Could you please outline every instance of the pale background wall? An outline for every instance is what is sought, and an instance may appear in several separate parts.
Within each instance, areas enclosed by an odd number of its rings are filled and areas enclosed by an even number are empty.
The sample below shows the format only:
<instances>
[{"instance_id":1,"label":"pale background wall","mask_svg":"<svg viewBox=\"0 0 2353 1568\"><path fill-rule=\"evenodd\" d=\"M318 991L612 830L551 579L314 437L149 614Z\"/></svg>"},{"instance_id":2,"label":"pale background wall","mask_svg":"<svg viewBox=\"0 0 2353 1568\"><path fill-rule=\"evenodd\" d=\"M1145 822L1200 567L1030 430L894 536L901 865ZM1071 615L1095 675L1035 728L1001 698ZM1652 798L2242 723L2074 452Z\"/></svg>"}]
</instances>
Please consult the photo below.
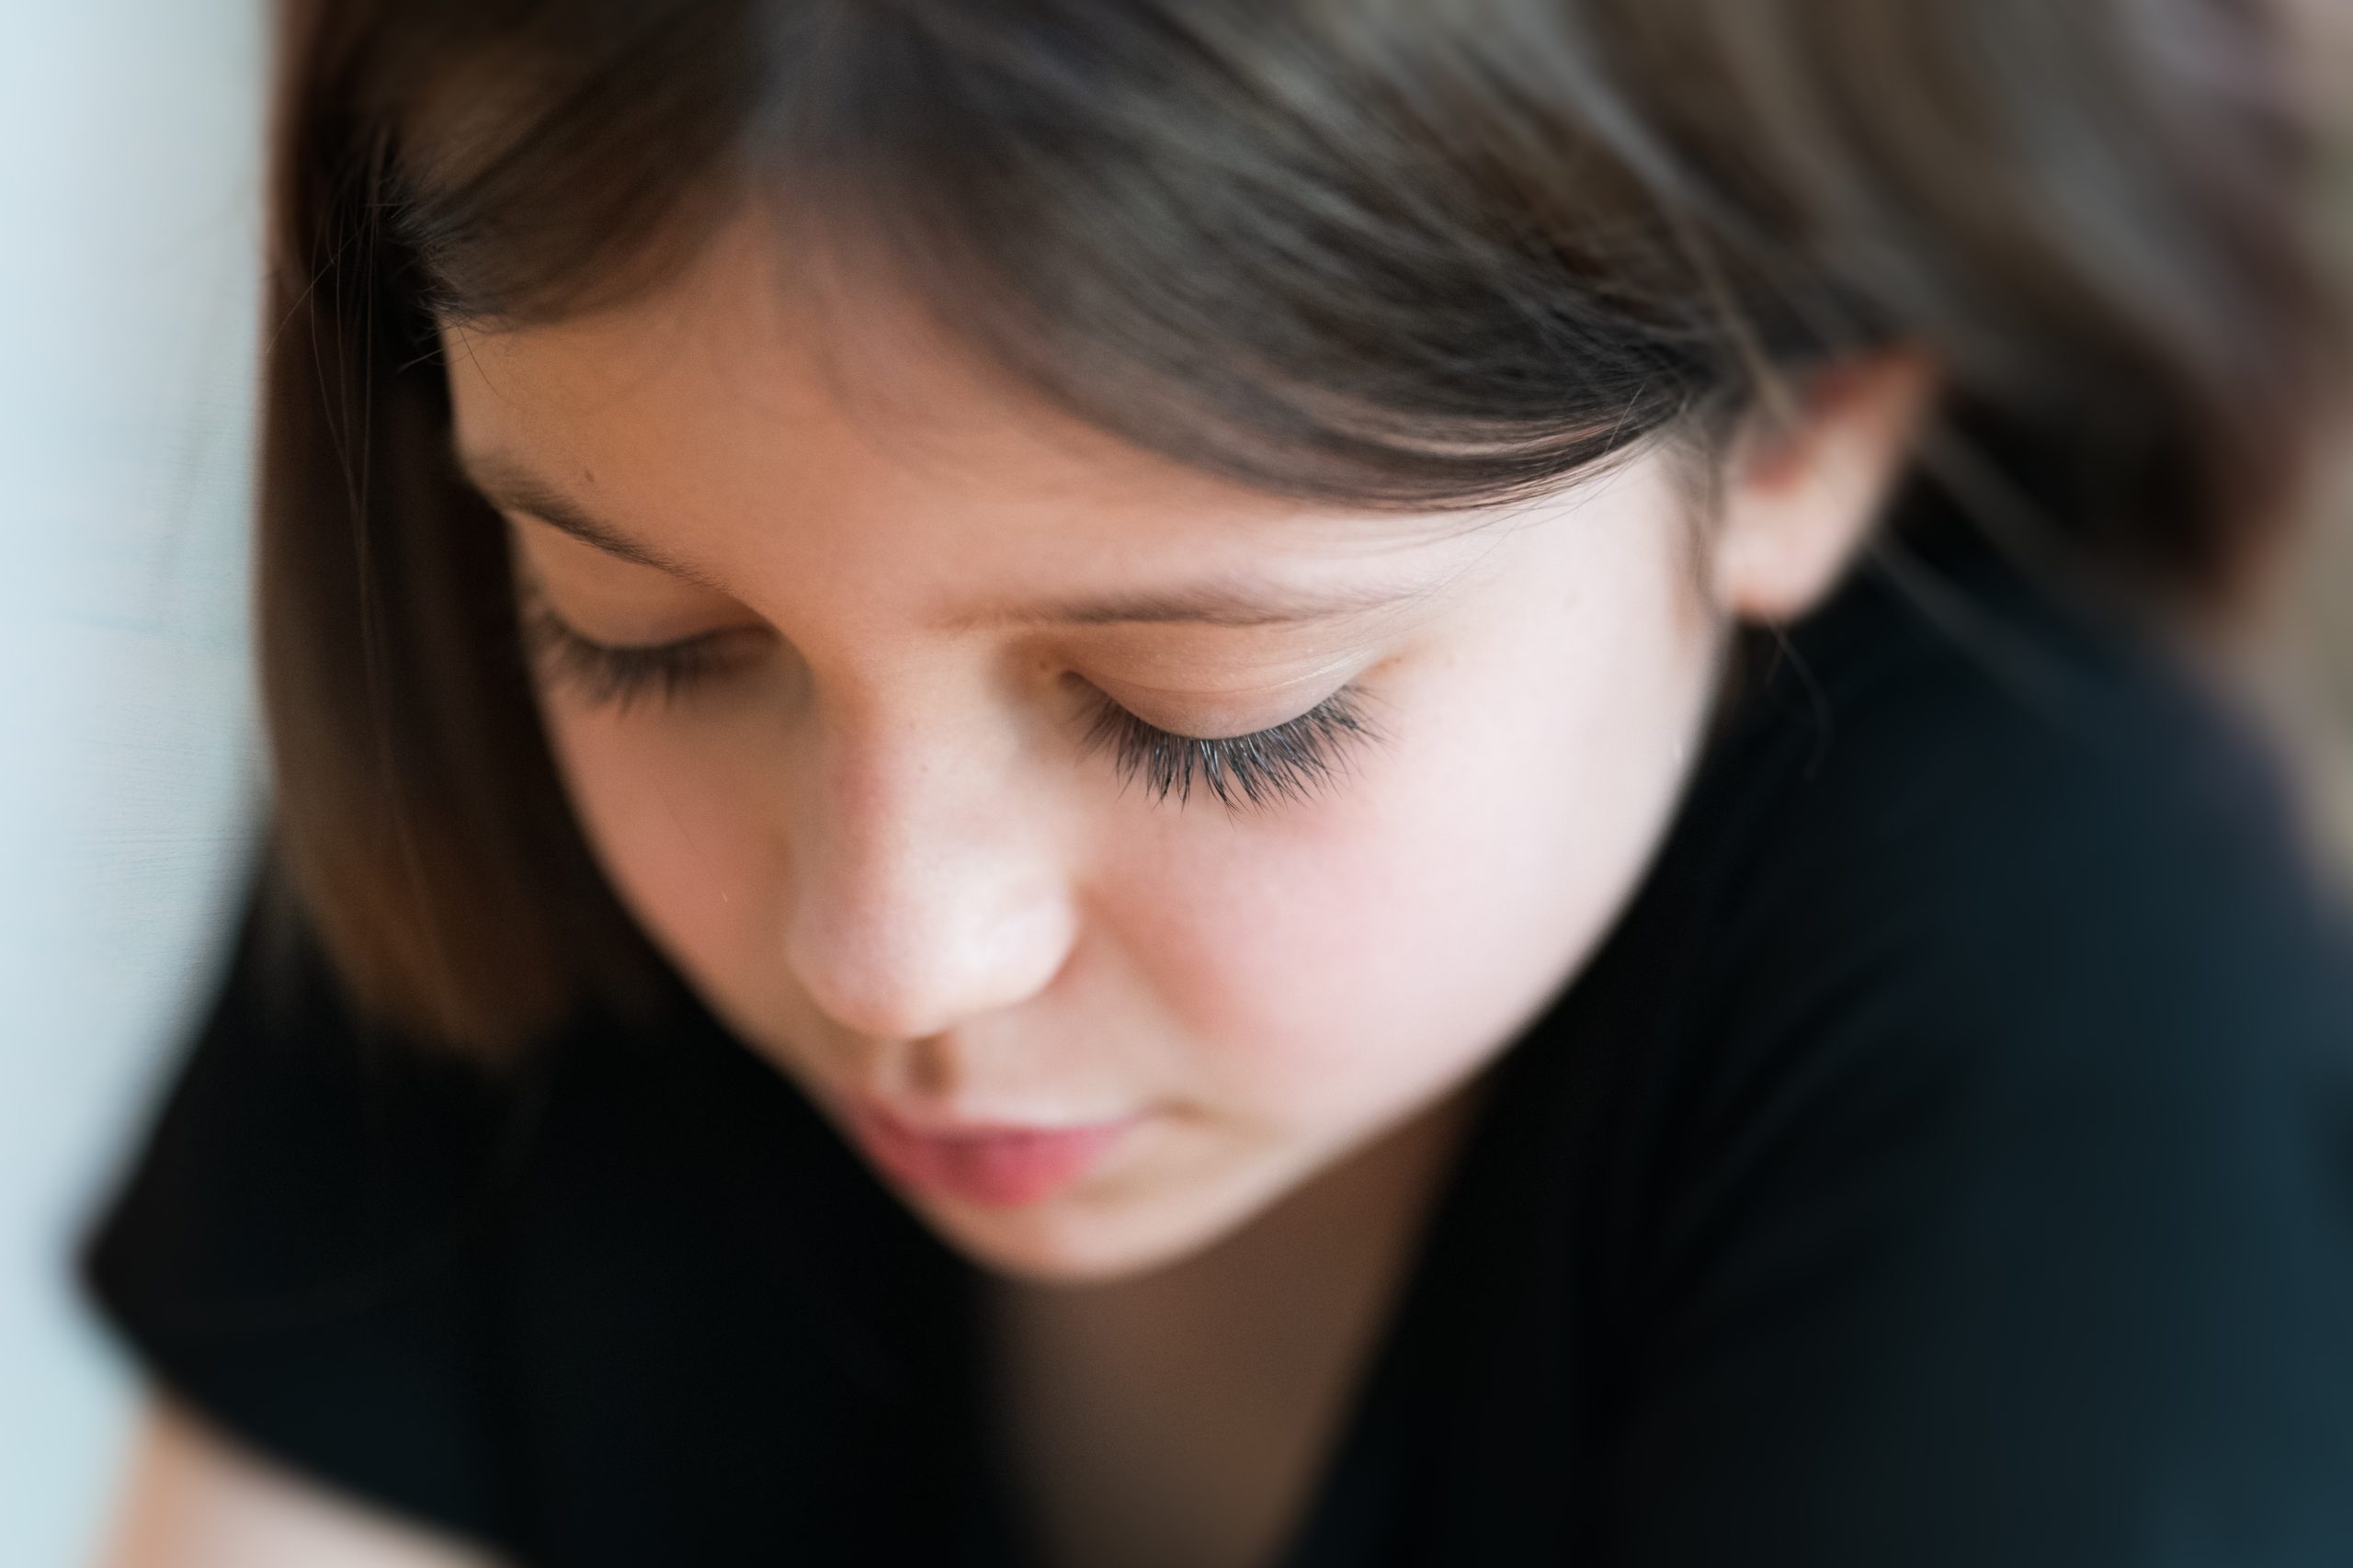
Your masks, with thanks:
<instances>
[{"instance_id":1,"label":"pale background wall","mask_svg":"<svg viewBox=\"0 0 2353 1568\"><path fill-rule=\"evenodd\" d=\"M86 1561L124 1427L126 1378L69 1295L63 1248L215 958L222 902L256 780L244 652L244 517L249 475L260 103L260 10L250 0L0 0L0 1565L33 1568Z\"/></svg>"}]
</instances>

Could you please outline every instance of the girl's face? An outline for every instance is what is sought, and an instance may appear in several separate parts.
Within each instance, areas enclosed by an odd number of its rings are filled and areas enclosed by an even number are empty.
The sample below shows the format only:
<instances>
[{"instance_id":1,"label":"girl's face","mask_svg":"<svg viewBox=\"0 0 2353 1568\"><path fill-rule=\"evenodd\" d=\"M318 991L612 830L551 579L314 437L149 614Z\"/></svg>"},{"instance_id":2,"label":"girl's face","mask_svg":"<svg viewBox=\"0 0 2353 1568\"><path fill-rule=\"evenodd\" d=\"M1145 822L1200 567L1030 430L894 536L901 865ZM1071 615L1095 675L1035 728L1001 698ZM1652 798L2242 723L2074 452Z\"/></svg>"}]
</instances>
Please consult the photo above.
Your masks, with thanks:
<instances>
[{"instance_id":1,"label":"girl's face","mask_svg":"<svg viewBox=\"0 0 2353 1568\"><path fill-rule=\"evenodd\" d=\"M585 832L621 899L725 1024L791 1077L938 1233L981 1263L1034 1279L1109 1278L1194 1251L1470 1082L1581 966L1643 877L1699 746L1729 618L1747 602L1786 613L1820 592L1858 529L1872 483L1811 484L1785 460L1700 530L1660 452L1511 512L1400 517L1302 508L1209 480L1040 410L963 359L883 290L847 285L823 311L777 280L769 232L743 222L661 295L589 318L500 333L444 331L458 450L510 521L549 736ZM634 685L564 637L632 648L694 641L688 662ZM978 1124L1065 1136L972 1135Z\"/></svg>"}]
</instances>

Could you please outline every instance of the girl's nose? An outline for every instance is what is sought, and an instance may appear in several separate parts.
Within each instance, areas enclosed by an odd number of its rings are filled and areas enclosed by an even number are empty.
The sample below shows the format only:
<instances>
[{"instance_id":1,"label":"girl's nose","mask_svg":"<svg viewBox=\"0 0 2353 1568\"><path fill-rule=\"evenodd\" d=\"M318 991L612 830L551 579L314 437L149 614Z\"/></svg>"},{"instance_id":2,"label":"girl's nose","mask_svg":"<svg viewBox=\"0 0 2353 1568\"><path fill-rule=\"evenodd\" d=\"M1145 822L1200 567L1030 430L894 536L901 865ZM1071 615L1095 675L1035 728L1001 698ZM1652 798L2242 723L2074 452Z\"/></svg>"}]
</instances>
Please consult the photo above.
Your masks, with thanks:
<instances>
[{"instance_id":1,"label":"girl's nose","mask_svg":"<svg viewBox=\"0 0 2353 1568\"><path fill-rule=\"evenodd\" d=\"M791 845L794 881L787 937L789 963L811 1000L837 1025L868 1040L905 1040L935 1036L975 1017L1017 1005L1043 990L1061 970L1078 933L1066 870L1013 776L946 753L952 748L900 744L829 757L824 781L803 803Z\"/></svg>"}]
</instances>

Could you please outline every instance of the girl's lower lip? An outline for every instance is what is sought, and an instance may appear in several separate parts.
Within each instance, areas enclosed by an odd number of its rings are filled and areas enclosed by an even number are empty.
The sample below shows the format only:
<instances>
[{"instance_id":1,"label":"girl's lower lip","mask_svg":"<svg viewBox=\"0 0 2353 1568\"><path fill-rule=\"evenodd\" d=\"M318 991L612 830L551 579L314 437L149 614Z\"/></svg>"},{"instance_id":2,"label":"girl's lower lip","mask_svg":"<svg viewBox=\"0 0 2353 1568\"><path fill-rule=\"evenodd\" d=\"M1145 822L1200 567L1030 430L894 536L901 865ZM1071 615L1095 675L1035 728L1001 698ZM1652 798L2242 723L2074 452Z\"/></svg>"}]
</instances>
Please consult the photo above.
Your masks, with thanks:
<instances>
[{"instance_id":1,"label":"girl's lower lip","mask_svg":"<svg viewBox=\"0 0 2353 1568\"><path fill-rule=\"evenodd\" d=\"M912 1187L995 1207L1014 1207L1037 1201L1076 1181L1142 1117L1139 1116L1074 1129L1005 1131L957 1136L921 1134L863 1108L852 1111L851 1127L869 1157L892 1176Z\"/></svg>"}]
</instances>

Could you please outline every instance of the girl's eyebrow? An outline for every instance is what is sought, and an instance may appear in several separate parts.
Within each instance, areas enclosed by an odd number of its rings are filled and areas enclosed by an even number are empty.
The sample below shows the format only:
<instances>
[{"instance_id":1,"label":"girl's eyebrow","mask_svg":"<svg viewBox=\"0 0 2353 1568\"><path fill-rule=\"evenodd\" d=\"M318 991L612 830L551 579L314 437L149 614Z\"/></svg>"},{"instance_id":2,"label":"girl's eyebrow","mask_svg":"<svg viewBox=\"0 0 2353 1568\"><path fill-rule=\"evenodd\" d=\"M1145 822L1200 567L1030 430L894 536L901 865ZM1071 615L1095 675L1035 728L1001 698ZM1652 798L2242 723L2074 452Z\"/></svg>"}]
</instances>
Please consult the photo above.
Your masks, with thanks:
<instances>
[{"instance_id":1,"label":"girl's eyebrow","mask_svg":"<svg viewBox=\"0 0 2353 1568\"><path fill-rule=\"evenodd\" d=\"M1300 624L1342 619L1394 607L1431 591L1425 582L1320 590L1312 592L1216 580L1177 588L983 611L959 617L952 624L959 630L988 625L1089 625L1181 623L1242 628Z\"/></svg>"},{"instance_id":2,"label":"girl's eyebrow","mask_svg":"<svg viewBox=\"0 0 2353 1568\"><path fill-rule=\"evenodd\" d=\"M723 594L729 590L710 573L643 543L627 531L593 515L568 496L497 452L468 452L461 449L455 454L460 475L494 505L529 516L622 561L656 569L677 578Z\"/></svg>"},{"instance_id":3,"label":"girl's eyebrow","mask_svg":"<svg viewBox=\"0 0 2353 1568\"><path fill-rule=\"evenodd\" d=\"M1434 585L1421 581L1306 591L1219 579L1176 588L988 609L956 616L949 624L955 631L1003 626L1162 624L1181 623L1233 628L1258 628L1338 619L1395 607L1431 592ZM500 454L458 452L460 475L494 505L535 518L613 557L659 571L715 592L729 593L727 586L708 571L663 552L580 506L574 500Z\"/></svg>"}]
</instances>

